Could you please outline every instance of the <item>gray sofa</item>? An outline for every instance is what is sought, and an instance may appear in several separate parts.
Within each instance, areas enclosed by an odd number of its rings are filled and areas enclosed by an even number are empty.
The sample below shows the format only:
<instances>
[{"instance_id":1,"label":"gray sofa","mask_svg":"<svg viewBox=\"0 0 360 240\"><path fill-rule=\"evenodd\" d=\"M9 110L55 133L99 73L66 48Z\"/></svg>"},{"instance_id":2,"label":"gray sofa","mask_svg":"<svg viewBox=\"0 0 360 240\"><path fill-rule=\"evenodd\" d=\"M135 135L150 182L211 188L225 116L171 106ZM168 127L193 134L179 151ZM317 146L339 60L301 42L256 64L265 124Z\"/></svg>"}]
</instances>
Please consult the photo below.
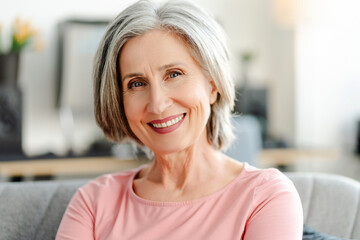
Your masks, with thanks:
<instances>
[{"instance_id":1,"label":"gray sofa","mask_svg":"<svg viewBox=\"0 0 360 240\"><path fill-rule=\"evenodd\" d=\"M77 188L85 184L88 180L76 180L72 181L25 182L19 183L0 183L0 240L37 240L54 239L60 222L67 205ZM294 183L300 194L303 205L305 223L322 232L342 238L355 239L360 239L360 212L359 208L360 188L360 183L354 180L336 175L313 173L286 173Z\"/></svg>"},{"instance_id":2,"label":"gray sofa","mask_svg":"<svg viewBox=\"0 0 360 240\"><path fill-rule=\"evenodd\" d=\"M287 173L287 176L292 180L300 195L303 207L304 217L304 222L308 225L324 233L346 239L360 239L360 182L354 180L343 176L331 174L319 173L298 173Z\"/></svg>"}]
</instances>

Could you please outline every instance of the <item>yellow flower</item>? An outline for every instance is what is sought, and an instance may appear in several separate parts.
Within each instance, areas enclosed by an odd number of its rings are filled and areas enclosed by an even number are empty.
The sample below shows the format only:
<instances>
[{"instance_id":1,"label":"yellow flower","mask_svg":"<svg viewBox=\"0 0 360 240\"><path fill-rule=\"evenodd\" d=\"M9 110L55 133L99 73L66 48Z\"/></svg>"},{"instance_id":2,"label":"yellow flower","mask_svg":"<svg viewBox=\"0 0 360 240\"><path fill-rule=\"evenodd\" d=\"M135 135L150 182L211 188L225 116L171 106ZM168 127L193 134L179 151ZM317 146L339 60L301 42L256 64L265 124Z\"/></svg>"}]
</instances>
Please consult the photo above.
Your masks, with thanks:
<instances>
[{"instance_id":1,"label":"yellow flower","mask_svg":"<svg viewBox=\"0 0 360 240\"><path fill-rule=\"evenodd\" d=\"M14 29L14 37L17 43L21 44L28 40L31 37L35 35L36 35L36 31L32 29L31 25L29 21L23 21L19 18L17 18L15 22Z\"/></svg>"},{"instance_id":2,"label":"yellow flower","mask_svg":"<svg viewBox=\"0 0 360 240\"><path fill-rule=\"evenodd\" d=\"M13 52L17 52L24 48L28 43L28 40L36 35L37 35L37 31L34 30L31 25L29 21L23 20L18 17L14 22L12 40L11 51Z\"/></svg>"}]
</instances>

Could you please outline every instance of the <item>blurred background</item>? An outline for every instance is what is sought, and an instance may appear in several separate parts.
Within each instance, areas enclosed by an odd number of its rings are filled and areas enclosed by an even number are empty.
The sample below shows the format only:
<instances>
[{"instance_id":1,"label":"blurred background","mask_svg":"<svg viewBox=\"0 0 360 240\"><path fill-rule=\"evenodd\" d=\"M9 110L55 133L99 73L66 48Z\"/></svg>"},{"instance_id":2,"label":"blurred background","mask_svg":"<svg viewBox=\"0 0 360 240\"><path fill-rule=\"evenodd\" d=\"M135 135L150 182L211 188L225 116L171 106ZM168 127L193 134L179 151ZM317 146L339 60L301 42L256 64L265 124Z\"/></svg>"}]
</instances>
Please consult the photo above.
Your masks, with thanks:
<instances>
[{"instance_id":1,"label":"blurred background","mask_svg":"<svg viewBox=\"0 0 360 240\"><path fill-rule=\"evenodd\" d=\"M303 171L323 171L336 172L360 179L360 89L360 16L358 12L360 4L357 0L194 0L213 14L228 35L233 73L237 91L236 112L256 120L261 134L260 144L256 145L256 164L261 167L274 166L284 170ZM127 148L107 143L94 121L92 106L92 66L94 54L108 22L133 1L127 0L107 1L83 0L76 1L14 0L1 2L0 17L0 165L0 175L5 173L6 164L12 161L31 161L41 159L99 156L114 156L118 159L132 157ZM13 26L22 21L22 28L28 29L28 42L22 46L21 41L14 47Z\"/></svg>"}]
</instances>

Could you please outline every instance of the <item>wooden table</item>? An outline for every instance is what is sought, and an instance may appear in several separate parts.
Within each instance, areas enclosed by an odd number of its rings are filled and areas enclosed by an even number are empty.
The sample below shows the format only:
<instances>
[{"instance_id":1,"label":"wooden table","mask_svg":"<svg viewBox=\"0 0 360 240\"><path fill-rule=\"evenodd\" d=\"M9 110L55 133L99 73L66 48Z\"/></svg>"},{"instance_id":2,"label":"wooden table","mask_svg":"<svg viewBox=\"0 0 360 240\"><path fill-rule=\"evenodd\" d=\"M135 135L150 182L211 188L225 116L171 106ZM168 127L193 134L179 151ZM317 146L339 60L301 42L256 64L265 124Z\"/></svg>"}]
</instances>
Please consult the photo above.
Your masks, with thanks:
<instances>
[{"instance_id":1,"label":"wooden table","mask_svg":"<svg viewBox=\"0 0 360 240\"><path fill-rule=\"evenodd\" d=\"M335 149L305 149L287 148L285 149L268 149L262 150L259 154L259 158L258 156L260 166L265 168L270 167L274 167L281 168L285 170L294 165L301 162L318 161L335 161L339 160L341 154L339 150Z\"/></svg>"},{"instance_id":2,"label":"wooden table","mask_svg":"<svg viewBox=\"0 0 360 240\"><path fill-rule=\"evenodd\" d=\"M145 160L120 160L113 157L90 157L86 158L74 158L54 159L34 160L22 161L0 162L0 177L6 180L17 178L27 178L31 179L35 177L42 179L50 178L58 176L75 175L81 176L96 175L113 172L136 167L149 162Z\"/></svg>"},{"instance_id":3,"label":"wooden table","mask_svg":"<svg viewBox=\"0 0 360 240\"><path fill-rule=\"evenodd\" d=\"M18 161L0 162L0 177L4 182L12 179L21 178L18 180L31 179L51 179L58 176L65 176L69 175L76 176L86 176L90 175L94 176L106 173L109 173L136 167L151 162L147 160L120 160L113 157L88 157L86 158L74 158L54 159L36 160ZM259 157L259 164L261 168L274 167L281 168L285 171L288 167L301 161L322 161L337 160L339 157L339 152L335 150L317 150L295 149L268 149L260 152Z\"/></svg>"}]
</instances>

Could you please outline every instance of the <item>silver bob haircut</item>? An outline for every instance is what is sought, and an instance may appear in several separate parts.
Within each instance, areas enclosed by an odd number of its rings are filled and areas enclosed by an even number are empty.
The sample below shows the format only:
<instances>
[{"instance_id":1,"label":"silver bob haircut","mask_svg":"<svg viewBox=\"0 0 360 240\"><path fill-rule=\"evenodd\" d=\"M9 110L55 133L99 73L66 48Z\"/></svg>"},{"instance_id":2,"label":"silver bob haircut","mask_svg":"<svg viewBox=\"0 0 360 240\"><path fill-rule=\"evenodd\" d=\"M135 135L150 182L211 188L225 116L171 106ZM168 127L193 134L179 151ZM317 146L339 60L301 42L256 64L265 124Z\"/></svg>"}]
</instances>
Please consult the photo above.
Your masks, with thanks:
<instances>
[{"instance_id":1,"label":"silver bob haircut","mask_svg":"<svg viewBox=\"0 0 360 240\"><path fill-rule=\"evenodd\" d=\"M116 17L109 26L102 40L95 57L94 80L94 104L96 121L108 139L116 142L120 142L128 137L143 146L141 142L135 135L130 128L126 118L123 103L121 76L118 60L123 46L130 39L143 34L151 30L157 29L171 32L182 38L189 48L194 58L214 82L218 90L217 100L212 104L210 116L206 127L208 140L216 149L223 150L227 148L233 139L232 126L230 120L231 114L234 104L235 90L229 66L229 56L226 44L226 37L221 27L209 14L196 4L186 1L169 1L159 5L149 0L140 0L127 8Z\"/></svg>"}]
</instances>

